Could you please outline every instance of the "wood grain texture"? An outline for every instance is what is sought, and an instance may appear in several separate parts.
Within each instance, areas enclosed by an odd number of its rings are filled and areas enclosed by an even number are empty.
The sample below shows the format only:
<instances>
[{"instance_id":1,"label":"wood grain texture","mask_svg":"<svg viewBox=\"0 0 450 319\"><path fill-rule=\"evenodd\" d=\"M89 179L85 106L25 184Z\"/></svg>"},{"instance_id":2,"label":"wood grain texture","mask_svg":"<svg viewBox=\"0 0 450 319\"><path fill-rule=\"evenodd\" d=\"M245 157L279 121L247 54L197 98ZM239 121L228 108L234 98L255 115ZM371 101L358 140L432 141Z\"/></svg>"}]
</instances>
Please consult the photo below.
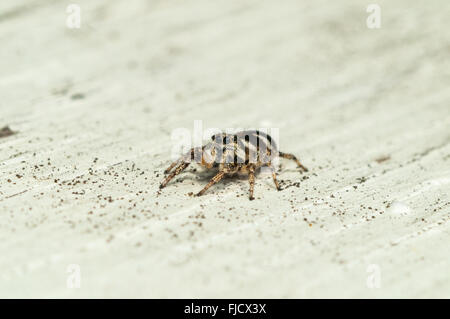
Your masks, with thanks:
<instances>
[{"instance_id":1,"label":"wood grain texture","mask_svg":"<svg viewBox=\"0 0 450 319\"><path fill-rule=\"evenodd\" d=\"M194 1L77 1L82 9L82 28L70 30L65 25L67 3L59 1L1 1L0 6L0 128L8 126L17 134L0 137L0 297L212 297L346 297L450 297L449 257L450 223L449 187L450 183L450 55L448 23L449 1L378 1L382 9L382 29L374 30L366 28L366 2L351 0L344 3L293 1ZM249 202L247 179L227 179L211 188L202 198L189 197L188 192L198 192L213 175L191 166L159 194L157 188L172 157L171 131L182 127L192 130L194 120L202 120L205 128L279 128L280 149L298 155L310 172L301 175L289 161L283 162L278 178L284 191L276 192L270 173L256 175L255 200ZM69 264L80 265L81 289L67 289ZM373 264L380 272L380 288L368 288Z\"/></svg>"}]
</instances>

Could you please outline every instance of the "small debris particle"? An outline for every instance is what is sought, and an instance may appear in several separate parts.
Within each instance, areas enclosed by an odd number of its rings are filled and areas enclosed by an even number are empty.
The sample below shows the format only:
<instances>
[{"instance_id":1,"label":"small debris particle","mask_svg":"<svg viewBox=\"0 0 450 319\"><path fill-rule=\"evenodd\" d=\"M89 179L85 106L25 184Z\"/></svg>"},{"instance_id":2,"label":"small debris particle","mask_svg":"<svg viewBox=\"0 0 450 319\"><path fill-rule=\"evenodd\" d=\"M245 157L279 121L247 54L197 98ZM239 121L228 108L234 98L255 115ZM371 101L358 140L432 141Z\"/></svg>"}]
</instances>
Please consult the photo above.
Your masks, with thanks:
<instances>
[{"instance_id":1,"label":"small debris particle","mask_svg":"<svg viewBox=\"0 0 450 319\"><path fill-rule=\"evenodd\" d=\"M85 95L81 93L76 93L72 95L71 98L73 100L77 100L84 99L85 97Z\"/></svg>"},{"instance_id":2,"label":"small debris particle","mask_svg":"<svg viewBox=\"0 0 450 319\"><path fill-rule=\"evenodd\" d=\"M357 180L359 183L363 183L367 181L367 178L365 177L359 177L361 178L357 178Z\"/></svg>"},{"instance_id":3,"label":"small debris particle","mask_svg":"<svg viewBox=\"0 0 450 319\"><path fill-rule=\"evenodd\" d=\"M13 135L17 133L13 131L8 127L10 126L6 126L1 129L0 130L0 138L5 138Z\"/></svg>"},{"instance_id":4,"label":"small debris particle","mask_svg":"<svg viewBox=\"0 0 450 319\"><path fill-rule=\"evenodd\" d=\"M387 156L382 156L378 158L375 160L377 163L381 163L387 161L391 158L388 154Z\"/></svg>"}]
</instances>

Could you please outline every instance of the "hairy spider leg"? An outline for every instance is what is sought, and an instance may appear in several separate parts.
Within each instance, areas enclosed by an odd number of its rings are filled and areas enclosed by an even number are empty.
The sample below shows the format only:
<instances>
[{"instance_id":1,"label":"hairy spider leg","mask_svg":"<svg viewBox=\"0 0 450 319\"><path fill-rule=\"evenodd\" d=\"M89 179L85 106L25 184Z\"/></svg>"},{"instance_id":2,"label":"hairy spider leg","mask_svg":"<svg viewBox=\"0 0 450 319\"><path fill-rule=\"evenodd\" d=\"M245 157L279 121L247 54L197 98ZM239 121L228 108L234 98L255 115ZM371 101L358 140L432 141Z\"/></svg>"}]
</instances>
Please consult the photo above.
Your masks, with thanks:
<instances>
[{"instance_id":1,"label":"hairy spider leg","mask_svg":"<svg viewBox=\"0 0 450 319\"><path fill-rule=\"evenodd\" d=\"M250 200L254 200L254 195L253 197L254 192L255 178L255 167L254 165L250 165L248 171L249 180L250 188L249 193L249 198Z\"/></svg>"},{"instance_id":2,"label":"hairy spider leg","mask_svg":"<svg viewBox=\"0 0 450 319\"><path fill-rule=\"evenodd\" d=\"M276 176L275 168L273 167L271 163L270 162L267 166L271 169L272 177L273 177L273 181L275 185L277 190L280 191L281 189L281 187L280 187L278 182Z\"/></svg>"},{"instance_id":3,"label":"hairy spider leg","mask_svg":"<svg viewBox=\"0 0 450 319\"><path fill-rule=\"evenodd\" d=\"M196 160L201 163L201 159L202 153L200 152L199 154L199 151L203 151L204 147L203 145L202 147L198 147L192 148L185 154L171 164L164 172L166 174L170 172L174 167L182 162L191 162L192 160ZM196 158L196 154L197 156L199 158Z\"/></svg>"},{"instance_id":4,"label":"hairy spider leg","mask_svg":"<svg viewBox=\"0 0 450 319\"><path fill-rule=\"evenodd\" d=\"M298 167L299 167L305 172L309 171L308 170L305 166L304 167L298 159L293 155L293 154L280 152L278 153L280 157L288 159L293 160L297 163Z\"/></svg>"},{"instance_id":5,"label":"hairy spider leg","mask_svg":"<svg viewBox=\"0 0 450 319\"><path fill-rule=\"evenodd\" d=\"M206 191L208 189L213 185L220 181L225 175L225 172L220 171L222 172L217 173L210 181L200 192L196 194L196 196L200 196L204 194Z\"/></svg>"},{"instance_id":6,"label":"hairy spider leg","mask_svg":"<svg viewBox=\"0 0 450 319\"><path fill-rule=\"evenodd\" d=\"M169 182L171 180L177 175L179 174L191 164L188 162L183 162L168 176L167 177L160 185L159 188L161 189L165 187Z\"/></svg>"}]
</instances>

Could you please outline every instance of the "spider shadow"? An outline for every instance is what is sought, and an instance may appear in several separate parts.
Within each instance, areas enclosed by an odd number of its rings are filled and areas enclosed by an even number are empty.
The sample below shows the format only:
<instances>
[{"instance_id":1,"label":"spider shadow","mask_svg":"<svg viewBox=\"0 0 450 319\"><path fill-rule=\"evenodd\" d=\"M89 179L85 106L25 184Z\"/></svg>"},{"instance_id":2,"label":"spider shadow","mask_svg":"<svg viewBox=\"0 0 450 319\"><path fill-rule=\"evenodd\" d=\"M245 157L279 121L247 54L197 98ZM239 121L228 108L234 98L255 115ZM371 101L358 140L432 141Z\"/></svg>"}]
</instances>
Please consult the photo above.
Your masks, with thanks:
<instances>
[{"instance_id":1,"label":"spider shadow","mask_svg":"<svg viewBox=\"0 0 450 319\"><path fill-rule=\"evenodd\" d=\"M195 184L199 184L200 189L206 186L209 182L220 170L214 169L209 169L211 170L200 168L195 168L193 169L187 170L181 174L179 176L175 181L183 182L190 181ZM224 190L229 186L236 183L236 181L248 181L248 175L233 174L235 175L227 175L220 181L211 187L217 190Z\"/></svg>"}]
</instances>

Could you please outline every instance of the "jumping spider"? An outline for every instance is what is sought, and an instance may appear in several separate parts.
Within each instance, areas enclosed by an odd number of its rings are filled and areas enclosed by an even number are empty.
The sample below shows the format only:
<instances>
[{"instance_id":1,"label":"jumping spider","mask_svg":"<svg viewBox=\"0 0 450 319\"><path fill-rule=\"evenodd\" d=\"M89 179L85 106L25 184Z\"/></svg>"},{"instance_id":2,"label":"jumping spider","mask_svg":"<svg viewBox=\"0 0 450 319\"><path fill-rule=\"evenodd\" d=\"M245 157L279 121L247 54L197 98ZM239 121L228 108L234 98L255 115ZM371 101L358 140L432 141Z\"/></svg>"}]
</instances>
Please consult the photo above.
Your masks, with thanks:
<instances>
[{"instance_id":1,"label":"jumping spider","mask_svg":"<svg viewBox=\"0 0 450 319\"><path fill-rule=\"evenodd\" d=\"M253 195L255 179L255 173L257 169L263 166L267 166L271 169L273 180L277 190L281 190L276 177L275 170L272 164L272 159L277 156L295 161L302 171L307 172L308 170L294 155L278 151L276 144L269 135L257 130L250 131L243 131L233 134L220 133L212 136L209 143L201 147L193 148L187 153L169 166L164 173L166 174L170 173L160 185L160 189L164 188L168 183L171 180L189 166L192 160L209 169L218 169L218 172L210 181L196 196L201 196L213 185L218 182L224 177L233 175L237 173L244 173L248 174L250 186L250 200L254 199ZM172 171L175 166L177 167Z\"/></svg>"}]
</instances>

